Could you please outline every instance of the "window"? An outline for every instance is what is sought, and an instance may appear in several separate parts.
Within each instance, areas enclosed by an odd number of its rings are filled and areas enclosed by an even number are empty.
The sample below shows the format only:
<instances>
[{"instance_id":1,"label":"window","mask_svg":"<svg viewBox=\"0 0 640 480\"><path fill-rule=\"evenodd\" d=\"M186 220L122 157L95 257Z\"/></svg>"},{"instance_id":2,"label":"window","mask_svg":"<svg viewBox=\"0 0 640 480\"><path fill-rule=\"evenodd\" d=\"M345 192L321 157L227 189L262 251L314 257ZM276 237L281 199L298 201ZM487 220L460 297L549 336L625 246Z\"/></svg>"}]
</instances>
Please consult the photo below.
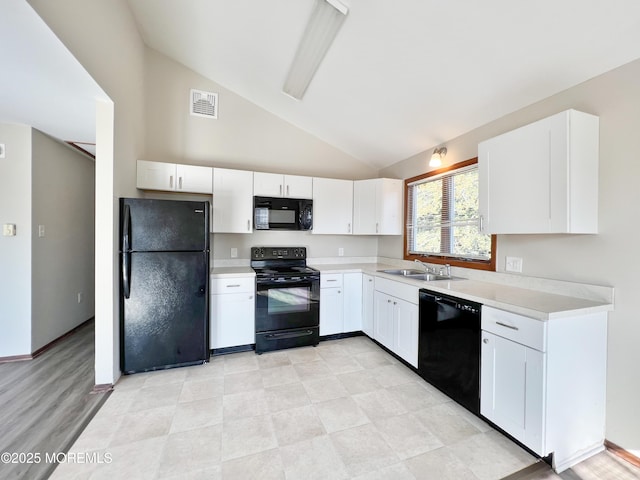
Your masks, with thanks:
<instances>
[{"instance_id":1,"label":"window","mask_svg":"<svg viewBox=\"0 0 640 480\"><path fill-rule=\"evenodd\" d=\"M407 220L405 228L405 259L419 259L432 263L448 263L452 265L489 270L495 270L494 252L496 238L479 232L478 181L477 158L448 167L406 180L405 187Z\"/></svg>"}]
</instances>

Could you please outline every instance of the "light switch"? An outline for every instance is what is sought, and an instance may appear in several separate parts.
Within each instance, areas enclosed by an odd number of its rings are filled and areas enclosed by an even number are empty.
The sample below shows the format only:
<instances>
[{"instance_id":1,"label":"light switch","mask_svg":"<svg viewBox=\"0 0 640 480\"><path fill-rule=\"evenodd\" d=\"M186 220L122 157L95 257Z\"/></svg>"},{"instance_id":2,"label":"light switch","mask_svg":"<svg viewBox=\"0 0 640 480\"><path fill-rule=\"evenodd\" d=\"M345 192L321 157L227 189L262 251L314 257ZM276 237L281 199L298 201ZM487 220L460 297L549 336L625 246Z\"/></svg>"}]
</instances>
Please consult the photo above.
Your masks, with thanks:
<instances>
[{"instance_id":1,"label":"light switch","mask_svg":"<svg viewBox=\"0 0 640 480\"><path fill-rule=\"evenodd\" d=\"M41 237L45 237L45 226L43 225L38 225L38 236Z\"/></svg>"},{"instance_id":2,"label":"light switch","mask_svg":"<svg viewBox=\"0 0 640 480\"><path fill-rule=\"evenodd\" d=\"M14 224L3 224L3 236L15 236L16 234L16 225Z\"/></svg>"},{"instance_id":3,"label":"light switch","mask_svg":"<svg viewBox=\"0 0 640 480\"><path fill-rule=\"evenodd\" d=\"M231 258L237 258L238 254L238 249L236 248L231 248L231 250L230 254Z\"/></svg>"}]
</instances>

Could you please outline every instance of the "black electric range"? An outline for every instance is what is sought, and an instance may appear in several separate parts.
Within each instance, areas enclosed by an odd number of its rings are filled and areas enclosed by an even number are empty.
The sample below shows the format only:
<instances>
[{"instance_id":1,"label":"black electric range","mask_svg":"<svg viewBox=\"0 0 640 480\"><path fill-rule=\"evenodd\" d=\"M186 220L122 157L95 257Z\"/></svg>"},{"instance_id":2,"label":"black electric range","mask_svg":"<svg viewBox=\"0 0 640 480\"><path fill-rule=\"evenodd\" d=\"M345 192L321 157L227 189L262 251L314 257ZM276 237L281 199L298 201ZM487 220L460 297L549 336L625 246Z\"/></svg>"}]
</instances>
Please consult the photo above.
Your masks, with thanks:
<instances>
[{"instance_id":1,"label":"black electric range","mask_svg":"<svg viewBox=\"0 0 640 480\"><path fill-rule=\"evenodd\" d=\"M317 345L319 341L319 318L320 272L306 265L306 247L251 247L251 267L256 271L256 310L255 314L256 334L256 353L302 346Z\"/></svg>"}]
</instances>

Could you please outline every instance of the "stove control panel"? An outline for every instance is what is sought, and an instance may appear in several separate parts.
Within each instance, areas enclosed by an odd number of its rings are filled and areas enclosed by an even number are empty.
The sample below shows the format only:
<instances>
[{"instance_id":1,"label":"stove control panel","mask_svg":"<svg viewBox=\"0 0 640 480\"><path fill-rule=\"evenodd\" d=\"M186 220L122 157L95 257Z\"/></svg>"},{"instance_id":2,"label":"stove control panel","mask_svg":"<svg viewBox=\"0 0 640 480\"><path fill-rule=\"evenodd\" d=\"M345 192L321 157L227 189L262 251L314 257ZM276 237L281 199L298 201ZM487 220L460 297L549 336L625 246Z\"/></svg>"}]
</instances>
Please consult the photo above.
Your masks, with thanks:
<instances>
[{"instance_id":1,"label":"stove control panel","mask_svg":"<svg viewBox=\"0 0 640 480\"><path fill-rule=\"evenodd\" d=\"M284 259L306 259L306 247L251 247L251 260Z\"/></svg>"}]
</instances>

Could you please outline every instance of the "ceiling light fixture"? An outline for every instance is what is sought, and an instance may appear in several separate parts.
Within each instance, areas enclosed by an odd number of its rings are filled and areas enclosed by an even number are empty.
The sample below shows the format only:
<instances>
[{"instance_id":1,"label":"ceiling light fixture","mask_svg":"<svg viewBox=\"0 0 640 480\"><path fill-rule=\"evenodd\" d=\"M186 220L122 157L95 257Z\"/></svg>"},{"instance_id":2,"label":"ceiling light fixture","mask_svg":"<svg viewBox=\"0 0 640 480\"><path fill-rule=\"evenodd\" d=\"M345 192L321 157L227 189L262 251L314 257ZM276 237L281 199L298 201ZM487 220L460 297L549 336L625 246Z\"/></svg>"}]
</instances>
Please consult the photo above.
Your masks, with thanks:
<instances>
[{"instance_id":1,"label":"ceiling light fixture","mask_svg":"<svg viewBox=\"0 0 640 480\"><path fill-rule=\"evenodd\" d=\"M298 100L302 99L308 87L320 64L338 32L348 13L348 8L337 0L317 0L291 65L283 87L284 93Z\"/></svg>"},{"instance_id":2,"label":"ceiling light fixture","mask_svg":"<svg viewBox=\"0 0 640 480\"><path fill-rule=\"evenodd\" d=\"M446 156L447 152L447 148L445 147L442 147L434 149L433 153L429 162L429 166L432 167L437 167L441 166L442 162L442 159Z\"/></svg>"}]
</instances>

